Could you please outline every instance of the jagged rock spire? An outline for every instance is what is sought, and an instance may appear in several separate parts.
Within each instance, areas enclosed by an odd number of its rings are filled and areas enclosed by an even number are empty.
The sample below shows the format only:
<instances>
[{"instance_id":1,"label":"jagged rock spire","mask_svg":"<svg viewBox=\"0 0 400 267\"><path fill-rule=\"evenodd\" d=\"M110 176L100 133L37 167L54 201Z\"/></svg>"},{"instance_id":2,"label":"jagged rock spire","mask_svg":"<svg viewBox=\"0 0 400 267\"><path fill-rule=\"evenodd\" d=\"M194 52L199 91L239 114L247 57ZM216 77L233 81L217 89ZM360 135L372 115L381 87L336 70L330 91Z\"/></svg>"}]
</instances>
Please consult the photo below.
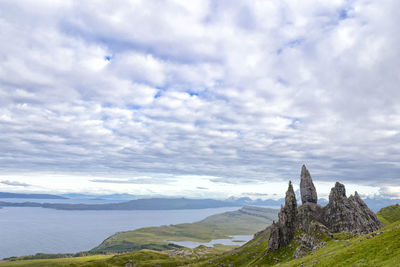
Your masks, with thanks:
<instances>
[{"instance_id":1,"label":"jagged rock spire","mask_svg":"<svg viewBox=\"0 0 400 267\"><path fill-rule=\"evenodd\" d=\"M338 182L336 182L334 187L331 190L329 197L329 202L331 203L338 202L338 200L340 200L344 198L346 198L346 190L344 185Z\"/></svg>"},{"instance_id":2,"label":"jagged rock spire","mask_svg":"<svg viewBox=\"0 0 400 267\"><path fill-rule=\"evenodd\" d=\"M361 234L365 234L376 230L382 227L382 224L375 215L368 207L356 192L354 196L346 197L346 193L345 186L337 181L334 188L332 188L329 197L329 203L325 208L325 221L327 226L334 232L351 232Z\"/></svg>"},{"instance_id":3,"label":"jagged rock spire","mask_svg":"<svg viewBox=\"0 0 400 267\"><path fill-rule=\"evenodd\" d=\"M281 209L278 215L279 219L278 223L274 223L271 227L271 232L268 244L271 250L276 250L281 247L285 247L292 240L294 236L294 232L296 224L297 208L297 203L296 198L291 181L289 181L288 189L286 193L285 200L285 205Z\"/></svg>"},{"instance_id":4,"label":"jagged rock spire","mask_svg":"<svg viewBox=\"0 0 400 267\"><path fill-rule=\"evenodd\" d=\"M303 165L302 168L301 173L300 190L302 202L302 204L304 204L308 202L313 203L317 203L317 193L310 174L305 165Z\"/></svg>"},{"instance_id":5,"label":"jagged rock spire","mask_svg":"<svg viewBox=\"0 0 400 267\"><path fill-rule=\"evenodd\" d=\"M286 193L285 200L285 204L284 209L289 211L293 213L294 215L297 214L297 202L296 198L291 181L289 181L289 184L288 189Z\"/></svg>"}]
</instances>

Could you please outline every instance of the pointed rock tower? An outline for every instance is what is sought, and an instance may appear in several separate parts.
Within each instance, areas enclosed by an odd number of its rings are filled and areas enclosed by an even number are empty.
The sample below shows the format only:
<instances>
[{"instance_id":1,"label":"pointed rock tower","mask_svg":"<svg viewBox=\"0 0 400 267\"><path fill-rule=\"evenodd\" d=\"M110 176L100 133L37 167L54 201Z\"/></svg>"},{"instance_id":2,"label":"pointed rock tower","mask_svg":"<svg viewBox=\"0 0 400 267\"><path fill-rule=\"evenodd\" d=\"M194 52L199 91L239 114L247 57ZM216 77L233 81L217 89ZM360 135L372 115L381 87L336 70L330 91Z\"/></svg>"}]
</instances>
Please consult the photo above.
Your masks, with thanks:
<instances>
[{"instance_id":1,"label":"pointed rock tower","mask_svg":"<svg viewBox=\"0 0 400 267\"><path fill-rule=\"evenodd\" d=\"M279 219L278 223L274 223L271 227L271 232L268 244L271 250L276 250L289 244L289 242L293 239L296 226L297 208L297 203L296 198L291 181L289 181L289 184L285 199L285 205L281 207L281 209L278 215Z\"/></svg>"},{"instance_id":2,"label":"pointed rock tower","mask_svg":"<svg viewBox=\"0 0 400 267\"><path fill-rule=\"evenodd\" d=\"M317 203L317 193L310 174L305 165L303 165L301 171L300 191L301 195L302 204L304 204L308 202L311 203Z\"/></svg>"}]
</instances>

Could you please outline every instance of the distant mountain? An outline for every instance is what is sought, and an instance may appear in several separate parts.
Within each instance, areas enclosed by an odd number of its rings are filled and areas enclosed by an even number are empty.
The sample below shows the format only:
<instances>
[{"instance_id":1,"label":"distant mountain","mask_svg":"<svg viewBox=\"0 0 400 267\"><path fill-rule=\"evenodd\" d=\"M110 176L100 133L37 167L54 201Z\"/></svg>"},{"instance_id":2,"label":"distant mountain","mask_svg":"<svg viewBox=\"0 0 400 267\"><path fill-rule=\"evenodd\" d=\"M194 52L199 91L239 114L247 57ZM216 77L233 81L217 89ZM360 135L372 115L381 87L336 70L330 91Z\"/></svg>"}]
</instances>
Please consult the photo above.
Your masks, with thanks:
<instances>
[{"instance_id":1,"label":"distant mountain","mask_svg":"<svg viewBox=\"0 0 400 267\"><path fill-rule=\"evenodd\" d=\"M208 208L231 207L241 206L236 202L232 202L210 199L198 199L176 198L152 198L150 199L139 199L126 202L117 203L95 204L76 204L54 203L44 203L26 202L22 203L2 202L0 200L0 206L7 207L38 207L65 210L165 210L188 209L201 209Z\"/></svg>"},{"instance_id":2,"label":"distant mountain","mask_svg":"<svg viewBox=\"0 0 400 267\"><path fill-rule=\"evenodd\" d=\"M224 201L235 203L240 206L247 205L269 206L273 206L280 207L284 202L284 198L278 199L277 200L269 199L264 200L260 199L255 199L255 200L248 197L239 197L241 198L233 197L230 197Z\"/></svg>"},{"instance_id":3,"label":"distant mountain","mask_svg":"<svg viewBox=\"0 0 400 267\"><path fill-rule=\"evenodd\" d=\"M184 209L196 209L226 207L239 207L248 205L257 206L280 207L284 202L283 198L275 200L271 199L264 200L260 199L252 199L248 197L231 197L225 200L205 199L171 198L162 197L154 198L148 198L134 199L138 197L134 195L126 194L96 195L71 193L72 194L64 194L60 196L47 194L21 194L0 192L0 198L50 199L76 199L105 200L113 200L120 203L94 204L79 204L57 203L43 203L29 202L17 203L0 201L0 206L17 207L39 207L66 210L161 210ZM370 199L366 198L365 203L375 212L386 206L400 203L400 199ZM320 198L317 202L321 205L326 205L328 202L324 199ZM126 201L130 199L134 200Z\"/></svg>"},{"instance_id":4,"label":"distant mountain","mask_svg":"<svg viewBox=\"0 0 400 267\"><path fill-rule=\"evenodd\" d=\"M377 198L375 199L367 198L363 201L375 212L376 212L385 207L392 205L398 204L400 203L400 199L389 199Z\"/></svg>"},{"instance_id":5,"label":"distant mountain","mask_svg":"<svg viewBox=\"0 0 400 267\"><path fill-rule=\"evenodd\" d=\"M6 198L33 199L69 199L67 198L62 196L49 194L34 194L16 193L0 192L0 198Z\"/></svg>"},{"instance_id":6,"label":"distant mountain","mask_svg":"<svg viewBox=\"0 0 400 267\"><path fill-rule=\"evenodd\" d=\"M73 193L70 193L66 194L62 194L62 196L73 199L84 199L103 200L115 200L124 201L136 199L138 198L137 196L129 194L111 194L103 195L87 194Z\"/></svg>"}]
</instances>

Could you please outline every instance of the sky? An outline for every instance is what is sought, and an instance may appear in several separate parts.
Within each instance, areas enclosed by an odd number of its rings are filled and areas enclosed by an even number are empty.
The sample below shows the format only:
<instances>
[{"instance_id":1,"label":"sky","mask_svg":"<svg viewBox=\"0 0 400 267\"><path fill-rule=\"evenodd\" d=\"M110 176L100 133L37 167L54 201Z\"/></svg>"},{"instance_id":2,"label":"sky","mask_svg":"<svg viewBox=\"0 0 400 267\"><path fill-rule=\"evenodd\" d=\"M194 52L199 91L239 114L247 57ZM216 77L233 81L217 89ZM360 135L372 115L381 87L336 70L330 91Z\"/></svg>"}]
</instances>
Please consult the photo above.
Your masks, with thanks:
<instances>
[{"instance_id":1,"label":"sky","mask_svg":"<svg viewBox=\"0 0 400 267\"><path fill-rule=\"evenodd\" d=\"M128 193L132 194L222 198L236 196L281 198L290 179L298 190L301 165L306 164L315 182L320 197L327 197L336 180L345 183L349 194L357 190L362 196L400 198L400 33L399 0L341 0L195 1L132 0L128 1L2 0L0 6L0 190L11 192L42 192Z\"/></svg>"}]
</instances>

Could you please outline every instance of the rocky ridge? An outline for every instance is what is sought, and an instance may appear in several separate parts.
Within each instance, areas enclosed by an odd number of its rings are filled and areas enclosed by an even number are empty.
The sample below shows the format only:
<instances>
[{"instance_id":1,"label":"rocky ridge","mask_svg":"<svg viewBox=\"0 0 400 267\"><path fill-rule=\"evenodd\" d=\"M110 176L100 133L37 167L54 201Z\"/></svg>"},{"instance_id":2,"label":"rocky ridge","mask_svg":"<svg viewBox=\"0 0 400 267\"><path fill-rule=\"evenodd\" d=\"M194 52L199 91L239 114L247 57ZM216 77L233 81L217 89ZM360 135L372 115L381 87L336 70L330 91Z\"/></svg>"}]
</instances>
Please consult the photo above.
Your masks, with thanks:
<instances>
[{"instance_id":1,"label":"rocky ridge","mask_svg":"<svg viewBox=\"0 0 400 267\"><path fill-rule=\"evenodd\" d=\"M335 185L331 190L329 197L329 202L324 208L317 204L317 193L310 174L305 165L303 165L301 172L300 190L302 205L297 208L297 202L291 181L290 180L285 199L285 205L281 207L279 214L279 221L273 223L270 227L270 235L268 243L268 250L276 251L280 248L286 247L294 238L298 245L294 253L295 258L301 257L310 251L317 249L324 246L324 241L333 237L333 233L345 232L359 234L366 234L379 229L383 226L374 213L368 207L356 192L347 199L344 185L338 182ZM295 233L301 233L296 236Z\"/></svg>"}]
</instances>

